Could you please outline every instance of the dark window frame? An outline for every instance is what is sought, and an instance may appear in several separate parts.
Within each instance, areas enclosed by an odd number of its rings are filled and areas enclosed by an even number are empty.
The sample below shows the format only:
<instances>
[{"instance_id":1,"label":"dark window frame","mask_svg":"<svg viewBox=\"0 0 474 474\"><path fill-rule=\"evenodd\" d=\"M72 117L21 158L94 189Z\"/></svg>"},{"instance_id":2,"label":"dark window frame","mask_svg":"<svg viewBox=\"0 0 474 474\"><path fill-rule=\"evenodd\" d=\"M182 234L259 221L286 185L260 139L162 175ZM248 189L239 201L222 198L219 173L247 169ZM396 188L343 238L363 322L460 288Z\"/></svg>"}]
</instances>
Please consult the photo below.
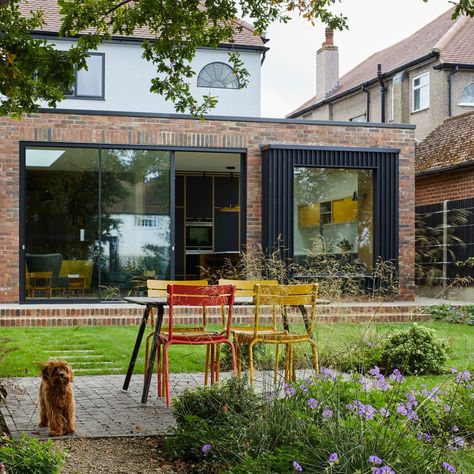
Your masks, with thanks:
<instances>
[{"instance_id":1,"label":"dark window frame","mask_svg":"<svg viewBox=\"0 0 474 474\"><path fill-rule=\"evenodd\" d=\"M77 94L77 90L78 72L76 68L75 72L74 89L74 94L65 94L64 97L65 99L78 100L100 100L105 101L105 53L91 52L87 54L90 56L102 56L101 81L101 94L96 96L97 95L81 95Z\"/></svg>"},{"instance_id":2,"label":"dark window frame","mask_svg":"<svg viewBox=\"0 0 474 474\"><path fill-rule=\"evenodd\" d=\"M374 229L373 253L374 265L379 257L386 261L392 261L398 266L399 247L399 149L336 147L293 145L268 145L262 147L262 225L262 246L267 251L281 250L284 260L291 261L294 255L294 237L293 232L294 218L294 168L301 167L363 169L371 169L373 173L374 185L373 221Z\"/></svg>"},{"instance_id":3,"label":"dark window frame","mask_svg":"<svg viewBox=\"0 0 474 474\"><path fill-rule=\"evenodd\" d=\"M97 298L54 298L35 300L27 300L25 275L26 261L26 224L25 219L26 215L26 151L27 147L74 148L91 148L100 150L107 149L122 149L166 151L170 153L170 179L170 215L172 222L171 228L172 254L170 265L174 273L175 250L175 152L180 151L218 153L239 153L241 158L240 183L240 203L241 207L240 218L240 248L245 250L247 242L247 177L246 173L247 161L247 150L243 148L231 148L217 147L219 148L177 146L116 144L110 143L47 142L43 141L19 141L19 147L20 153L19 194L19 304L85 304L104 304L117 303ZM100 165L98 173L102 171Z\"/></svg>"}]
</instances>

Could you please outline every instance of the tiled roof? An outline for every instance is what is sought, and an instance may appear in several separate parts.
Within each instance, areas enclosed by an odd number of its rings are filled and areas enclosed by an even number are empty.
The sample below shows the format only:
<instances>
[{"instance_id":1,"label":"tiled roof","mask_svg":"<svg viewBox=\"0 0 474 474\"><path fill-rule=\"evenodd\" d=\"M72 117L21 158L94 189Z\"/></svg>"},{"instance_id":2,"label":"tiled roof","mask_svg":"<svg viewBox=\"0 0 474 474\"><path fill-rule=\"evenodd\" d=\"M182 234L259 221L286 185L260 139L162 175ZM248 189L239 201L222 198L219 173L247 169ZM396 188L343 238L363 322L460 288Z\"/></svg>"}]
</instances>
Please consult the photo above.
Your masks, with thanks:
<instances>
[{"instance_id":1,"label":"tiled roof","mask_svg":"<svg viewBox=\"0 0 474 474\"><path fill-rule=\"evenodd\" d=\"M26 16L31 10L35 11L40 9L43 10L45 23L43 27L35 32L44 33L57 33L61 25L61 18L58 5L56 0L23 0L19 7ZM235 31L233 46L247 46L259 48L264 48L264 39L255 33L251 25L241 19L236 19L236 24L241 27ZM139 39L152 39L156 36L146 28L137 28L132 38ZM87 30L82 33L89 33L94 30Z\"/></svg>"},{"instance_id":2,"label":"tiled roof","mask_svg":"<svg viewBox=\"0 0 474 474\"><path fill-rule=\"evenodd\" d=\"M330 99L370 81L375 80L377 75L377 65L382 64L382 73L388 73L426 56L434 52L439 53L441 62L474 65L474 18L460 17L457 21L451 19L455 7L449 10L410 36L395 44L372 55L339 79L339 87L332 92L327 98L317 100L315 95L287 116L291 117L301 111L316 105L324 100Z\"/></svg>"},{"instance_id":3,"label":"tiled roof","mask_svg":"<svg viewBox=\"0 0 474 474\"><path fill-rule=\"evenodd\" d=\"M417 146L416 153L416 173L421 173L449 168L456 165L474 163L474 112L470 112L465 114L448 118L439 126L434 130Z\"/></svg>"}]
</instances>

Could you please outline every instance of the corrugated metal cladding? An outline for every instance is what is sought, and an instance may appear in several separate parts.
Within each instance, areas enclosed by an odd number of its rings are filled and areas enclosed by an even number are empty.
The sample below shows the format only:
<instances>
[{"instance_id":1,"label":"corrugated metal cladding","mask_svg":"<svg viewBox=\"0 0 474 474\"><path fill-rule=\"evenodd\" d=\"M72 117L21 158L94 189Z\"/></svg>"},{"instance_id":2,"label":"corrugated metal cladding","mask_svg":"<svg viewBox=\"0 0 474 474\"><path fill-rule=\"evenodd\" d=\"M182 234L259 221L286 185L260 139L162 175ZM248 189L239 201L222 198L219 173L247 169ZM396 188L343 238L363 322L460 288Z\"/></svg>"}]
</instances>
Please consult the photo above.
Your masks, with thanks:
<instances>
[{"instance_id":1,"label":"corrugated metal cladding","mask_svg":"<svg viewBox=\"0 0 474 474\"><path fill-rule=\"evenodd\" d=\"M295 167L372 169L374 178L374 258L386 260L398 261L399 247L399 150L387 149L372 149L317 147L308 147L284 145L269 145L262 147L262 243L265 250L275 250L279 244L285 258L292 258L294 250L293 233L294 212L293 207L293 171Z\"/></svg>"}]
</instances>

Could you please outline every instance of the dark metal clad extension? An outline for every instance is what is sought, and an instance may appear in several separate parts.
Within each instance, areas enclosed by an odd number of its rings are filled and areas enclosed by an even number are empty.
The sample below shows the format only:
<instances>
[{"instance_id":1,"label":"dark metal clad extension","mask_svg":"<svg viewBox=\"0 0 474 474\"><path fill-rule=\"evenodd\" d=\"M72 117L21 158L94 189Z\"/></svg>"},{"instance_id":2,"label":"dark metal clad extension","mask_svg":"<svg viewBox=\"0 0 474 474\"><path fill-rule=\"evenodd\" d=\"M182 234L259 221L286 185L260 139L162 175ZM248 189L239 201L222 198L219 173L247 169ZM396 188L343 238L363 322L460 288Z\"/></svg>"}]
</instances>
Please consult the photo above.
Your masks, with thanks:
<instances>
[{"instance_id":1,"label":"dark metal clad extension","mask_svg":"<svg viewBox=\"0 0 474 474\"><path fill-rule=\"evenodd\" d=\"M298 147L271 145L262 148L262 246L267 251L274 251L279 247L285 259L291 259L294 253L293 230L294 217L293 194L293 172L295 167L371 169L373 173L374 185L374 259L380 258L385 261L389 260L398 261L399 249L399 185L399 150L379 149L370 149L319 147Z\"/></svg>"}]
</instances>

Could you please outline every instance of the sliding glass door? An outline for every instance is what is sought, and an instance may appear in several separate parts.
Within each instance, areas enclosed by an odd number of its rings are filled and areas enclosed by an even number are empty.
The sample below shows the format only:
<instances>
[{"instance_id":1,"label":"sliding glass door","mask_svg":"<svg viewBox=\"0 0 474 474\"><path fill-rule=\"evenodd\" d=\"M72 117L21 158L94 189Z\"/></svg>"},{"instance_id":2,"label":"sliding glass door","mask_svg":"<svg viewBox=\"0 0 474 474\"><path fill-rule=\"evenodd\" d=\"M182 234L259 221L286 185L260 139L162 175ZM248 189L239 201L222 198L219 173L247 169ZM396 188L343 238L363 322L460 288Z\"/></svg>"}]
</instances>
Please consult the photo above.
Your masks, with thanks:
<instances>
[{"instance_id":1,"label":"sliding glass door","mask_svg":"<svg viewBox=\"0 0 474 474\"><path fill-rule=\"evenodd\" d=\"M24 211L23 226L24 278L22 282L25 298L31 300L58 298L79 298L110 299L128 294L141 294L147 278L170 278L172 224L170 191L171 153L157 150L118 149L79 147L27 146L25 150L25 162L23 206Z\"/></svg>"}]
</instances>

